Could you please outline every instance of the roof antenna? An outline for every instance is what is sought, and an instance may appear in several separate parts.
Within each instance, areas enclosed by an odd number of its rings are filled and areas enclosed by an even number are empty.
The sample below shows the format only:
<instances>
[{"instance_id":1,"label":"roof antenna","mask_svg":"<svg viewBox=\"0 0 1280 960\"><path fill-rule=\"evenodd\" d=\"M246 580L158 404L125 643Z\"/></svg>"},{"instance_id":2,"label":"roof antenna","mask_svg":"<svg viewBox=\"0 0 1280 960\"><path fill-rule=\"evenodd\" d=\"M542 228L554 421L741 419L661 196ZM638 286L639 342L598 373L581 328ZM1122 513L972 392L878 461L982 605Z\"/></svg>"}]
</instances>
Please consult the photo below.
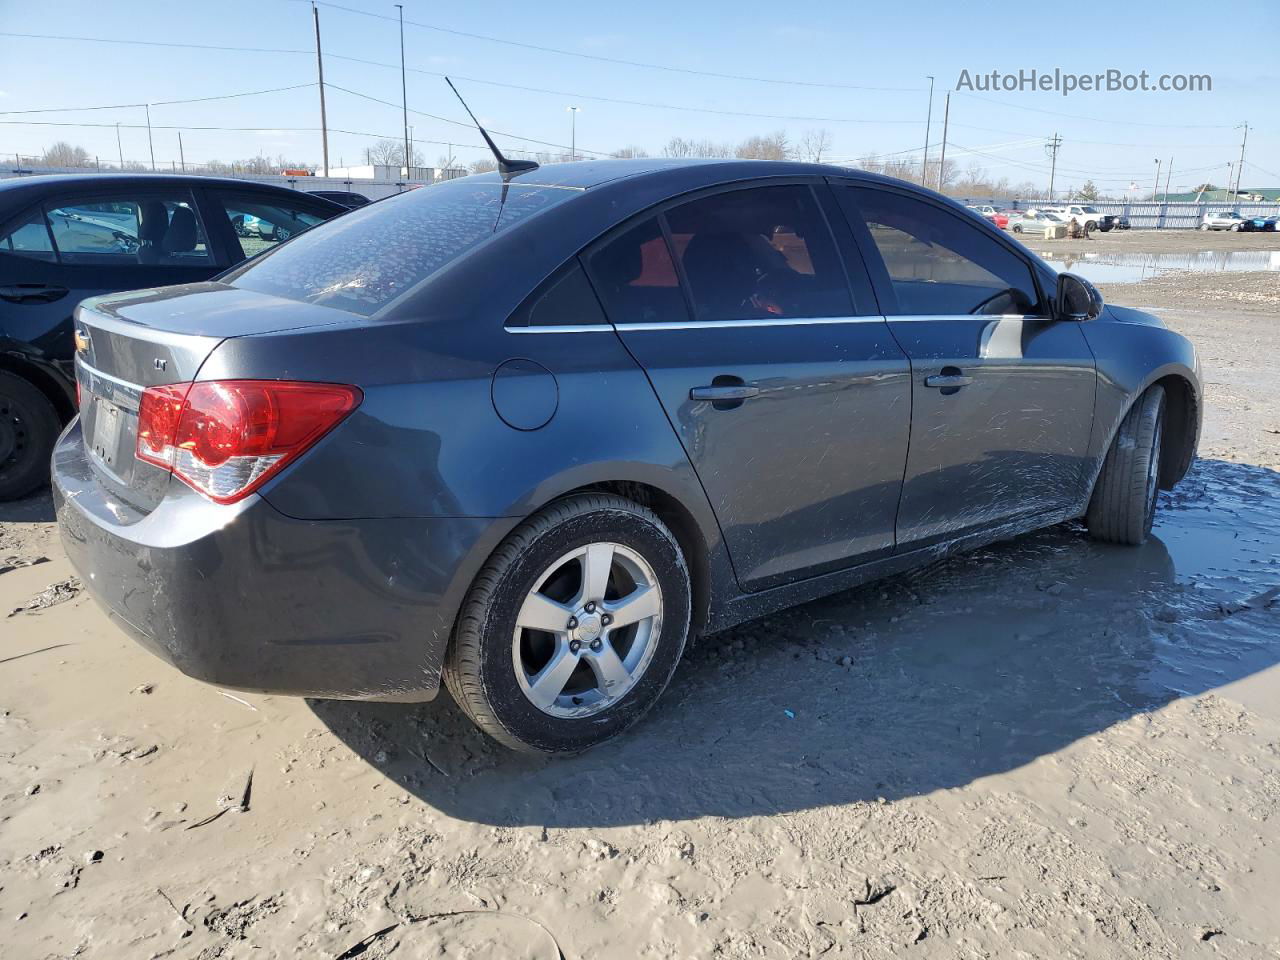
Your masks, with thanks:
<instances>
[{"instance_id":1,"label":"roof antenna","mask_svg":"<svg viewBox=\"0 0 1280 960\"><path fill-rule=\"evenodd\" d=\"M521 172L538 169L539 164L531 160L513 160L505 157L487 132L476 118L449 78L445 75L446 82L462 104L487 144L496 159L499 171L505 178Z\"/></svg>"}]
</instances>

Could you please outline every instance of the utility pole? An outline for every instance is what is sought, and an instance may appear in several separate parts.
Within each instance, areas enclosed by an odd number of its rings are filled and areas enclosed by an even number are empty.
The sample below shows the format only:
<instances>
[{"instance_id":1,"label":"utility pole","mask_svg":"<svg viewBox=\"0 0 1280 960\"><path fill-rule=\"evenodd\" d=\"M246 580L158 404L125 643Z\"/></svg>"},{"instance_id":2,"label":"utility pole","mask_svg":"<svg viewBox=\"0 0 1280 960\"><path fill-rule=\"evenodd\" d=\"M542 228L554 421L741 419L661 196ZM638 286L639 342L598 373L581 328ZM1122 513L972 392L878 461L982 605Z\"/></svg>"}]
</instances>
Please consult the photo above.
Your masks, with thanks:
<instances>
[{"instance_id":1,"label":"utility pole","mask_svg":"<svg viewBox=\"0 0 1280 960\"><path fill-rule=\"evenodd\" d=\"M938 192L943 192L945 173L945 157L948 138L949 126L949 113L950 91L946 95L944 110L944 129L941 150L939 175L938 176Z\"/></svg>"},{"instance_id":2,"label":"utility pole","mask_svg":"<svg viewBox=\"0 0 1280 960\"><path fill-rule=\"evenodd\" d=\"M1164 195L1164 201L1167 205L1169 201L1169 194L1171 178L1172 164L1172 155L1166 167L1166 181Z\"/></svg>"},{"instance_id":3,"label":"utility pole","mask_svg":"<svg viewBox=\"0 0 1280 960\"><path fill-rule=\"evenodd\" d=\"M148 137L151 163L151 170L155 173L155 162L151 123L149 108L149 103L146 106L146 113Z\"/></svg>"},{"instance_id":4,"label":"utility pole","mask_svg":"<svg viewBox=\"0 0 1280 960\"><path fill-rule=\"evenodd\" d=\"M181 131L178 131L178 140L181 165L183 173L186 173L185 164L185 156L183 146Z\"/></svg>"},{"instance_id":5,"label":"utility pole","mask_svg":"<svg viewBox=\"0 0 1280 960\"><path fill-rule=\"evenodd\" d=\"M407 118L407 87L405 63L403 19L403 4L396 4L399 14L400 49L401 57L403 118L405 149L405 178L409 180L412 163L409 129Z\"/></svg>"},{"instance_id":6,"label":"utility pole","mask_svg":"<svg viewBox=\"0 0 1280 960\"><path fill-rule=\"evenodd\" d=\"M929 142L931 134L931 123L932 101L934 90L935 77L931 75L928 78L930 82L925 142L922 169L921 185L927 187Z\"/></svg>"},{"instance_id":7,"label":"utility pole","mask_svg":"<svg viewBox=\"0 0 1280 960\"><path fill-rule=\"evenodd\" d=\"M582 109L578 106L570 106L566 109L571 113L571 153L570 160L576 160L576 114Z\"/></svg>"},{"instance_id":8,"label":"utility pole","mask_svg":"<svg viewBox=\"0 0 1280 960\"><path fill-rule=\"evenodd\" d=\"M1243 125L1244 132L1242 141L1239 164L1236 169L1236 194L1238 197L1241 187L1241 181L1244 163L1245 149L1249 127L1246 121Z\"/></svg>"},{"instance_id":9,"label":"utility pole","mask_svg":"<svg viewBox=\"0 0 1280 960\"><path fill-rule=\"evenodd\" d=\"M1161 162L1159 158L1155 158L1155 179L1152 198L1153 202L1158 202L1159 198L1159 182Z\"/></svg>"},{"instance_id":10,"label":"utility pole","mask_svg":"<svg viewBox=\"0 0 1280 960\"><path fill-rule=\"evenodd\" d=\"M120 125L117 121L116 126L117 140L119 157L119 161L121 172L124 168L124 164L122 147L120 135Z\"/></svg>"},{"instance_id":11,"label":"utility pole","mask_svg":"<svg viewBox=\"0 0 1280 960\"><path fill-rule=\"evenodd\" d=\"M1051 172L1049 184L1049 193L1048 200L1051 205L1053 201L1054 187L1056 175L1056 159L1063 139L1055 132L1046 147L1051 156Z\"/></svg>"},{"instance_id":12,"label":"utility pole","mask_svg":"<svg viewBox=\"0 0 1280 960\"><path fill-rule=\"evenodd\" d=\"M322 136L323 172L325 177L329 177L329 157L327 133L327 125L320 29L318 8L313 0L312 6L315 31L321 120Z\"/></svg>"}]
</instances>

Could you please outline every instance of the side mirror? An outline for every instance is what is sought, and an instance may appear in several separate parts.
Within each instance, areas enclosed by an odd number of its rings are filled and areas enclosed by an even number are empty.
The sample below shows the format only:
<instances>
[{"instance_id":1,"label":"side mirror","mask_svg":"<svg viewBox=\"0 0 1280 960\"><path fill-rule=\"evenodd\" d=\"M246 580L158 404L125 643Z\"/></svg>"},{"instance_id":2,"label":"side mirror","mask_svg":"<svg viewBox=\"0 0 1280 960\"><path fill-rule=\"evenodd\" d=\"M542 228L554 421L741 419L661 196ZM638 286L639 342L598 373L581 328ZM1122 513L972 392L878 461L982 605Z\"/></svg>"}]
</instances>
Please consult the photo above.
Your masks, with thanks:
<instances>
[{"instance_id":1,"label":"side mirror","mask_svg":"<svg viewBox=\"0 0 1280 960\"><path fill-rule=\"evenodd\" d=\"M1070 272L1063 272L1058 275L1055 303L1055 316L1060 320L1069 320L1081 322L1094 319L1100 314L1103 306L1103 298L1095 286L1084 278Z\"/></svg>"}]
</instances>

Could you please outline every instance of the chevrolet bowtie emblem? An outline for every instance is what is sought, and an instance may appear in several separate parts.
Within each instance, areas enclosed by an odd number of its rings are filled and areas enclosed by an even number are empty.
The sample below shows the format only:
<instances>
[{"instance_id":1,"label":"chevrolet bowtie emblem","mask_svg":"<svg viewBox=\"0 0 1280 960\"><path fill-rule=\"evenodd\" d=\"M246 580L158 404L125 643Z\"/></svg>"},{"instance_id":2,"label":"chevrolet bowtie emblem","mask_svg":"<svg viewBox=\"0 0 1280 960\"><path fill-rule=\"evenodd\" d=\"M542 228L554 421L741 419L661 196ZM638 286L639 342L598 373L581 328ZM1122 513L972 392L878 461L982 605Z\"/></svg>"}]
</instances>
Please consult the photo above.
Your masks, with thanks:
<instances>
[{"instance_id":1,"label":"chevrolet bowtie emblem","mask_svg":"<svg viewBox=\"0 0 1280 960\"><path fill-rule=\"evenodd\" d=\"M77 328L74 334L75 346L77 353L86 353L90 346L90 339L89 334L85 330Z\"/></svg>"}]
</instances>

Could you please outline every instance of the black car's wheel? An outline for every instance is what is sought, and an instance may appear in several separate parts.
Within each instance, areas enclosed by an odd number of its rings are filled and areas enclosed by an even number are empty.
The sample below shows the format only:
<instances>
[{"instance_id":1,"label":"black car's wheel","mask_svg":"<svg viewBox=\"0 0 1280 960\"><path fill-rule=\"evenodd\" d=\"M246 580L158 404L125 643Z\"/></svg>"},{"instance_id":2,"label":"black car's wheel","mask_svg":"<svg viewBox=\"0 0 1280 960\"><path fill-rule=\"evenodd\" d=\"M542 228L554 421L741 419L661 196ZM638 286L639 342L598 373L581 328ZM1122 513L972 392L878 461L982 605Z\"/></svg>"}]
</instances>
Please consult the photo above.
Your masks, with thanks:
<instances>
[{"instance_id":1,"label":"black car's wheel","mask_svg":"<svg viewBox=\"0 0 1280 960\"><path fill-rule=\"evenodd\" d=\"M478 726L501 743L518 750L549 753L581 751L616 736L640 719L665 689L684 648L690 621L690 577L675 537L652 511L617 496L590 494L555 502L514 529L482 569L464 602L445 663L444 679L455 700Z\"/></svg>"},{"instance_id":2,"label":"black car's wheel","mask_svg":"<svg viewBox=\"0 0 1280 960\"><path fill-rule=\"evenodd\" d=\"M1127 545L1141 545L1152 529L1158 491L1165 402L1165 390L1159 386L1151 386L1134 404L1120 425L1095 486L1086 518L1090 535L1095 539Z\"/></svg>"},{"instance_id":3,"label":"black car's wheel","mask_svg":"<svg viewBox=\"0 0 1280 960\"><path fill-rule=\"evenodd\" d=\"M1240 232L1242 228L1240 224L1236 223L1231 225L1229 229L1233 232Z\"/></svg>"},{"instance_id":4,"label":"black car's wheel","mask_svg":"<svg viewBox=\"0 0 1280 960\"><path fill-rule=\"evenodd\" d=\"M24 379L11 373L0 371L0 500L11 500L26 495L48 480L51 452L60 429L60 422L54 406L42 392Z\"/></svg>"}]
</instances>

